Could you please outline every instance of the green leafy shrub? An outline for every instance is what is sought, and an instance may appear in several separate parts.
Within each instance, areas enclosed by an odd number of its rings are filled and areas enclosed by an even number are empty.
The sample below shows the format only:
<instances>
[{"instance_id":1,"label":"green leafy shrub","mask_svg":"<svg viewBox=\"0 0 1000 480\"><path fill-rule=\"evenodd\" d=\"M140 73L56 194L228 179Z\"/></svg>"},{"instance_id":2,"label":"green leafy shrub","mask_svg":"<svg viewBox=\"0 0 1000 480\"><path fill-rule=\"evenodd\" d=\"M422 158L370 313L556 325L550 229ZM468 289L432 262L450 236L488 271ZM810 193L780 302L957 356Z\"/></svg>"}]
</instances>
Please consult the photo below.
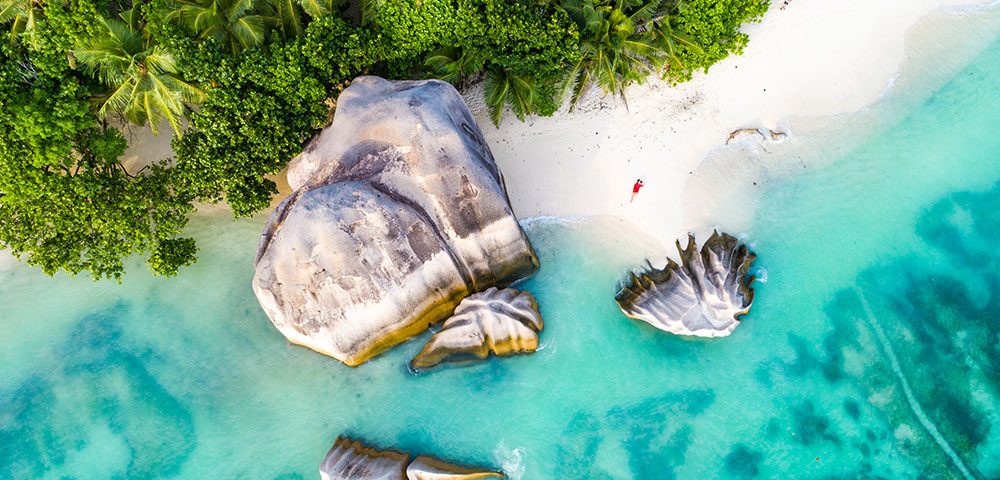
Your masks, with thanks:
<instances>
[{"instance_id":1,"label":"green leafy shrub","mask_svg":"<svg viewBox=\"0 0 1000 480\"><path fill-rule=\"evenodd\" d=\"M771 3L766 0L684 0L672 8L675 12L673 30L694 42L696 48L684 45L679 47L678 58L685 68L672 68L665 73L664 77L674 81L684 81L691 78L692 72L699 70L707 72L710 67L730 55L740 55L749 40L749 36L741 31L742 24L758 22Z\"/></svg>"},{"instance_id":2,"label":"green leafy shrub","mask_svg":"<svg viewBox=\"0 0 1000 480\"><path fill-rule=\"evenodd\" d=\"M283 46L275 44L263 49L248 50L238 57L226 55L210 44L193 45L195 50L182 57L187 75L206 89L206 99L190 117L189 126L184 135L174 140L176 163L174 167L184 189L203 201L216 202L225 199L238 217L248 215L267 207L273 194L277 192L276 185L264 175L278 173L301 148L302 142L326 121L328 108L324 103L328 92L297 42Z\"/></svg>"},{"instance_id":3,"label":"green leafy shrub","mask_svg":"<svg viewBox=\"0 0 1000 480\"><path fill-rule=\"evenodd\" d=\"M179 267L192 265L196 260L196 254L198 250L194 240L190 238L179 238L175 239L167 239L160 242L148 260L149 269L156 274L166 276L173 276L177 274Z\"/></svg>"}]
</instances>

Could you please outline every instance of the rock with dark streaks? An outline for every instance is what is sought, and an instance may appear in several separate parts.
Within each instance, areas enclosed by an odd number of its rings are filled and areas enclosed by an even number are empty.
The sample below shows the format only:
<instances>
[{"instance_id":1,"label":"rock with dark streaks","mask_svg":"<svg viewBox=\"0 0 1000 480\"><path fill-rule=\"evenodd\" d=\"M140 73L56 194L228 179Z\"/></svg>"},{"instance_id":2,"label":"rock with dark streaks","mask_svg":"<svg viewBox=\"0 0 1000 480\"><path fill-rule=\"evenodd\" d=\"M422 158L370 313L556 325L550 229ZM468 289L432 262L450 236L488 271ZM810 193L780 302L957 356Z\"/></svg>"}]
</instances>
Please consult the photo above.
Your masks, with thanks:
<instances>
[{"instance_id":1,"label":"rock with dark streaks","mask_svg":"<svg viewBox=\"0 0 1000 480\"><path fill-rule=\"evenodd\" d=\"M535 300L530 293L509 288L501 290L491 288L485 291L466 297L455 310L454 315L445 321L441 330L432 337L422 350L410 363L412 369L428 368L445 361L459 361L471 358L485 359L492 353L498 356L505 356L534 352L538 345L538 334L544 325Z\"/></svg>"},{"instance_id":2,"label":"rock with dark streaks","mask_svg":"<svg viewBox=\"0 0 1000 480\"><path fill-rule=\"evenodd\" d=\"M391 450L381 451L364 445L358 441L354 441L347 437L338 437L321 464L320 469L321 480L403 480L409 460L409 454Z\"/></svg>"},{"instance_id":3,"label":"rock with dark streaks","mask_svg":"<svg viewBox=\"0 0 1000 480\"><path fill-rule=\"evenodd\" d=\"M382 451L365 445L358 441L345 437L338 437L321 464L320 475L322 480L470 480L488 478L506 478L503 474L491 471L454 465L429 456L418 456L410 463L410 454L392 450Z\"/></svg>"},{"instance_id":4,"label":"rock with dark streaks","mask_svg":"<svg viewBox=\"0 0 1000 480\"><path fill-rule=\"evenodd\" d=\"M290 163L288 177L294 192L271 214L259 243L253 287L261 305L274 324L289 340L355 366L426 329L428 325L446 319L464 297L491 287L504 287L535 272L539 260L511 211L502 176L476 123L454 87L439 81L389 81L376 77L359 77L340 95L334 123L311 141L305 151Z\"/></svg>"},{"instance_id":5,"label":"rock with dark streaks","mask_svg":"<svg viewBox=\"0 0 1000 480\"><path fill-rule=\"evenodd\" d=\"M655 327L675 334L708 337L728 336L740 322L740 317L748 312L753 300L753 289L749 287L755 278L747 273L756 256L734 236L714 232L699 251L693 236L689 236L687 248L681 249L680 240L676 244L682 261L680 265L668 258L664 269L648 268L637 275L633 273L622 285L615 300L627 316L647 322Z\"/></svg>"}]
</instances>

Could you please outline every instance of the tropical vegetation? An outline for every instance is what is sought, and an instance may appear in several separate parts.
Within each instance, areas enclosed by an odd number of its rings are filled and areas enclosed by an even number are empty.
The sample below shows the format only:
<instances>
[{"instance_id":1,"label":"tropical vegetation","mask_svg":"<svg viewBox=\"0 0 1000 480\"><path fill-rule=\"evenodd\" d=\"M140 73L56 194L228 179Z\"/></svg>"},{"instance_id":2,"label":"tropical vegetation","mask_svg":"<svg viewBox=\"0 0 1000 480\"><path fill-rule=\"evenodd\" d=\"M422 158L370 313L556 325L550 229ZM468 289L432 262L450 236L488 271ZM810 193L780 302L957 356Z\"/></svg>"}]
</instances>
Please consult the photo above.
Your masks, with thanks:
<instances>
[{"instance_id":1,"label":"tropical vegetation","mask_svg":"<svg viewBox=\"0 0 1000 480\"><path fill-rule=\"evenodd\" d=\"M6 33L0 51L0 246L49 274L60 271L121 279L128 256L144 254L153 273L171 275L195 260L197 245L181 234L197 202L227 202L236 216L247 216L266 208L278 189L268 176L279 173L310 137L330 120L337 96L357 75L375 74L391 78L438 78L464 89L481 84L491 120L498 126L506 110L522 121L529 115L550 115L566 102L571 108L592 85L624 101L628 86L654 75L678 83L731 54L739 54L749 39L739 29L765 12L767 0L313 0L0 0L0 24ZM129 124L163 134L163 123L173 131L173 157L129 165L123 160Z\"/></svg>"}]
</instances>

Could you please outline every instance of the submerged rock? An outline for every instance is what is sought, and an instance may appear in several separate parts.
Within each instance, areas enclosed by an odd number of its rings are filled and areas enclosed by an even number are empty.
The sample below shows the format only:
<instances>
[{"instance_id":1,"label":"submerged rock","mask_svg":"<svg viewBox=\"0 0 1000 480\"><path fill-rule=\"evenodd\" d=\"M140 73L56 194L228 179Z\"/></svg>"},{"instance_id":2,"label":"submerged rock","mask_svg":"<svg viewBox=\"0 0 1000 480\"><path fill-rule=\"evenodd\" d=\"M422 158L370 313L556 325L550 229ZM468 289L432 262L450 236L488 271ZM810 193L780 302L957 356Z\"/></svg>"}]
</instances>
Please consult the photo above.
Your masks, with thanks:
<instances>
[{"instance_id":1,"label":"submerged rock","mask_svg":"<svg viewBox=\"0 0 1000 480\"><path fill-rule=\"evenodd\" d=\"M503 474L495 472L453 465L428 456L418 456L411 464L409 454L393 450L381 451L345 437L338 437L321 464L320 473L322 480L468 480L486 478L505 478Z\"/></svg>"},{"instance_id":2,"label":"submerged rock","mask_svg":"<svg viewBox=\"0 0 1000 480\"><path fill-rule=\"evenodd\" d=\"M429 368L443 361L467 360L470 356L485 360L491 352L500 357L535 351L538 345L538 334L544 327L535 299L530 293L509 288L501 290L490 288L483 292L466 297L455 310L454 315L445 321L441 331L435 334L410 364L413 369Z\"/></svg>"},{"instance_id":3,"label":"submerged rock","mask_svg":"<svg viewBox=\"0 0 1000 480\"><path fill-rule=\"evenodd\" d=\"M675 334L713 337L728 336L739 323L739 317L748 312L753 299L753 289L749 287L755 277L746 275L756 256L733 236L714 232L699 252L694 237L689 235L687 248L681 249L680 240L676 242L682 264L678 264L668 258L664 269L649 268L637 275L633 273L628 281L624 282L615 300L627 316L644 321L658 328Z\"/></svg>"},{"instance_id":4,"label":"submerged rock","mask_svg":"<svg viewBox=\"0 0 1000 480\"><path fill-rule=\"evenodd\" d=\"M409 463L409 454L391 450L387 451L381 451L365 446L360 441L353 441L347 437L338 437L321 464L320 473L322 480L400 480L404 479L406 468Z\"/></svg>"},{"instance_id":5,"label":"submerged rock","mask_svg":"<svg viewBox=\"0 0 1000 480\"><path fill-rule=\"evenodd\" d=\"M441 81L394 82L375 77L359 77L340 95L335 119L289 166L289 181L294 191L271 215L259 243L253 287L261 305L277 328L290 340L355 366L448 317L464 296L495 286L504 287L535 272L539 261L510 208L502 176L477 125L455 89Z\"/></svg>"},{"instance_id":6,"label":"submerged rock","mask_svg":"<svg viewBox=\"0 0 1000 480\"><path fill-rule=\"evenodd\" d=\"M485 478L505 478L503 474L490 471L485 471L453 465L428 456L419 456L406 468L406 476L407 480L469 480Z\"/></svg>"}]
</instances>

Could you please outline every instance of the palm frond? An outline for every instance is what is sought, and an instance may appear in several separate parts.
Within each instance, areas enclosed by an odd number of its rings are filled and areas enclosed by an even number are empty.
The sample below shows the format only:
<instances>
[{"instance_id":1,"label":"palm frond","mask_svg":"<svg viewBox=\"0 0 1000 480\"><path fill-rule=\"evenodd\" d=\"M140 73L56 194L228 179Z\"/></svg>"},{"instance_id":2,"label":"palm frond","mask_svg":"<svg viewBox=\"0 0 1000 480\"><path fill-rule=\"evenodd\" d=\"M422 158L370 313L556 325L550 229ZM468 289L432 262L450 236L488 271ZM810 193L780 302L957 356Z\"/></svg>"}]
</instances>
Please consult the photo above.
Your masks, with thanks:
<instances>
[{"instance_id":1,"label":"palm frond","mask_svg":"<svg viewBox=\"0 0 1000 480\"><path fill-rule=\"evenodd\" d=\"M26 0L0 0L0 23L5 23L18 17L25 16L30 9L31 9L30 2Z\"/></svg>"},{"instance_id":2,"label":"palm frond","mask_svg":"<svg viewBox=\"0 0 1000 480\"><path fill-rule=\"evenodd\" d=\"M138 84L131 81L123 82L110 96L105 99L98 111L99 117L104 118L110 111L127 112L130 103L137 92Z\"/></svg>"},{"instance_id":3,"label":"palm frond","mask_svg":"<svg viewBox=\"0 0 1000 480\"><path fill-rule=\"evenodd\" d=\"M217 11L210 8L201 7L196 5L192 5L187 8L187 13L185 17L189 18L188 22L191 29L196 32L202 32L223 22L223 18Z\"/></svg>"},{"instance_id":4,"label":"palm frond","mask_svg":"<svg viewBox=\"0 0 1000 480\"><path fill-rule=\"evenodd\" d=\"M239 18L234 24L232 30L232 34L242 47L246 48L263 44L265 32L265 18L257 15L248 15Z\"/></svg>"},{"instance_id":5,"label":"palm frond","mask_svg":"<svg viewBox=\"0 0 1000 480\"><path fill-rule=\"evenodd\" d=\"M495 126L499 126L507 93L510 86L502 74L498 69L490 69L488 73L484 88L485 103L487 105L490 117Z\"/></svg>"},{"instance_id":6,"label":"palm frond","mask_svg":"<svg viewBox=\"0 0 1000 480\"><path fill-rule=\"evenodd\" d=\"M314 18L329 15L334 11L334 9L339 3L332 0L298 0L298 1L302 8L309 16Z\"/></svg>"},{"instance_id":7,"label":"palm frond","mask_svg":"<svg viewBox=\"0 0 1000 480\"><path fill-rule=\"evenodd\" d=\"M493 64L487 71L487 76L484 88L484 95L491 119L495 125L499 126L504 106L509 106L514 114L523 121L526 115L532 112L536 90L536 81L532 78L516 75L509 70Z\"/></svg>"},{"instance_id":8,"label":"palm frond","mask_svg":"<svg viewBox=\"0 0 1000 480\"><path fill-rule=\"evenodd\" d=\"M141 32L143 21L140 9L136 7L133 7L120 13L120 17L130 30L134 32Z\"/></svg>"},{"instance_id":9,"label":"palm frond","mask_svg":"<svg viewBox=\"0 0 1000 480\"><path fill-rule=\"evenodd\" d=\"M634 24L638 24L650 20L656 14L658 6L656 2L650 2L643 5L631 13L627 18Z\"/></svg>"},{"instance_id":10,"label":"palm frond","mask_svg":"<svg viewBox=\"0 0 1000 480\"><path fill-rule=\"evenodd\" d=\"M253 6L253 0L232 0L232 3L227 7L225 7L227 20L231 24L236 22L240 18L244 16ZM213 5L217 5L217 3L213 1Z\"/></svg>"},{"instance_id":11,"label":"palm frond","mask_svg":"<svg viewBox=\"0 0 1000 480\"><path fill-rule=\"evenodd\" d=\"M387 0L359 0L359 7L361 14L363 24L369 24L377 17L378 11L383 8Z\"/></svg>"},{"instance_id":12,"label":"palm frond","mask_svg":"<svg viewBox=\"0 0 1000 480\"><path fill-rule=\"evenodd\" d=\"M276 31L280 33L279 37L286 41L304 35L305 31L302 19L302 8L299 3L299 0L270 0L266 15L271 17L272 28ZM258 9L258 13L264 13L264 10Z\"/></svg>"}]
</instances>

